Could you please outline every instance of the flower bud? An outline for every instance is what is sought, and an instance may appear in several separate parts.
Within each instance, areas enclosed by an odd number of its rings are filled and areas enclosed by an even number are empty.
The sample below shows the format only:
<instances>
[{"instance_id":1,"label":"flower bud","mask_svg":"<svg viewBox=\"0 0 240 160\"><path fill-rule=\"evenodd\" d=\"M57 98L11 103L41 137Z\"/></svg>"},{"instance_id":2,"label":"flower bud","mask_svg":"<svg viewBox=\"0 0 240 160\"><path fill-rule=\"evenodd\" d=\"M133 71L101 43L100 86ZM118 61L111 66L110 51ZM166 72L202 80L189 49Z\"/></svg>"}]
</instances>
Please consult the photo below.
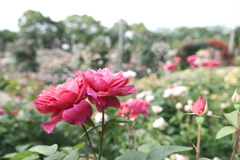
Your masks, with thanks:
<instances>
[{"instance_id":1,"label":"flower bud","mask_svg":"<svg viewBox=\"0 0 240 160\"><path fill-rule=\"evenodd\" d=\"M240 111L240 96L238 94L236 89L235 89L234 93L231 99L234 104L234 108L235 107L237 111Z\"/></svg>"},{"instance_id":2,"label":"flower bud","mask_svg":"<svg viewBox=\"0 0 240 160\"><path fill-rule=\"evenodd\" d=\"M193 104L192 108L192 112L195 114L200 115L198 116L206 115L208 111L208 109L207 102L205 98L199 97L197 101Z\"/></svg>"},{"instance_id":3,"label":"flower bud","mask_svg":"<svg viewBox=\"0 0 240 160\"><path fill-rule=\"evenodd\" d=\"M179 103L176 103L175 108L178 109L182 109L183 106L181 102L177 102Z\"/></svg>"},{"instance_id":4,"label":"flower bud","mask_svg":"<svg viewBox=\"0 0 240 160\"><path fill-rule=\"evenodd\" d=\"M233 103L238 104L240 103L240 96L238 94L236 88L234 92L234 93L231 99Z\"/></svg>"}]
</instances>

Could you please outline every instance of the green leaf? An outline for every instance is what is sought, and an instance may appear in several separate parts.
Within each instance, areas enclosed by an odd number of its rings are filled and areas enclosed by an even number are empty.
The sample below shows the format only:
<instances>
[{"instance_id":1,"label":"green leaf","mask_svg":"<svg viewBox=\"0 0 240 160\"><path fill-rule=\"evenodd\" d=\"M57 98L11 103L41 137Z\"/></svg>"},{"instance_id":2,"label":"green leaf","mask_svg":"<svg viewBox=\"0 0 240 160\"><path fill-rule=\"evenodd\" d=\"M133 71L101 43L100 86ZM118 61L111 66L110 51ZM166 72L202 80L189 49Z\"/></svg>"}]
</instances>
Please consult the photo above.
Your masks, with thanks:
<instances>
[{"instance_id":1,"label":"green leaf","mask_svg":"<svg viewBox=\"0 0 240 160\"><path fill-rule=\"evenodd\" d=\"M49 156L44 159L45 160L63 160L64 158L67 154L66 152L56 152L56 153Z\"/></svg>"},{"instance_id":2,"label":"green leaf","mask_svg":"<svg viewBox=\"0 0 240 160\"><path fill-rule=\"evenodd\" d=\"M31 146L31 144L27 144L23 145L17 145L15 148L17 152L21 152L25 150Z\"/></svg>"},{"instance_id":3,"label":"green leaf","mask_svg":"<svg viewBox=\"0 0 240 160\"><path fill-rule=\"evenodd\" d=\"M226 126L222 128L218 131L218 132L216 136L216 139L219 139L233 133L236 131L236 128L235 128L231 126Z\"/></svg>"},{"instance_id":4,"label":"green leaf","mask_svg":"<svg viewBox=\"0 0 240 160\"><path fill-rule=\"evenodd\" d=\"M121 115L117 115L108 120L109 121L115 119L119 119L123 117Z\"/></svg>"},{"instance_id":5,"label":"green leaf","mask_svg":"<svg viewBox=\"0 0 240 160\"><path fill-rule=\"evenodd\" d=\"M158 147L150 151L147 156L147 160L161 160L174 153L182 152L184 151L188 151L193 149L192 147L176 146L161 146L159 147Z\"/></svg>"},{"instance_id":6,"label":"green leaf","mask_svg":"<svg viewBox=\"0 0 240 160\"><path fill-rule=\"evenodd\" d=\"M123 119L122 118L118 119L114 119L110 120L107 122L106 121L106 125L108 125L114 123L132 123L133 121L127 119Z\"/></svg>"},{"instance_id":7,"label":"green leaf","mask_svg":"<svg viewBox=\"0 0 240 160\"><path fill-rule=\"evenodd\" d=\"M238 128L238 117L237 119L238 115L238 112L236 111L234 111L230 113L224 113L224 115L231 124L236 128Z\"/></svg>"},{"instance_id":8,"label":"green leaf","mask_svg":"<svg viewBox=\"0 0 240 160\"><path fill-rule=\"evenodd\" d=\"M3 158L11 158L15 156L15 155L19 153L15 152L12 152L14 153L9 153L3 156Z\"/></svg>"},{"instance_id":9,"label":"green leaf","mask_svg":"<svg viewBox=\"0 0 240 160\"><path fill-rule=\"evenodd\" d=\"M29 151L36 152L38 152L39 153L47 156L52 154L56 152L57 151L58 145L56 144L51 145L53 146L41 145L35 146L29 149Z\"/></svg>"},{"instance_id":10,"label":"green leaf","mask_svg":"<svg viewBox=\"0 0 240 160\"><path fill-rule=\"evenodd\" d=\"M63 160L78 160L80 155L81 154L77 151L79 150L72 150L74 151L70 152L71 153L67 155Z\"/></svg>"},{"instance_id":11,"label":"green leaf","mask_svg":"<svg viewBox=\"0 0 240 160\"><path fill-rule=\"evenodd\" d=\"M72 147L72 150L78 149L82 148L85 144L85 142L83 142L79 144Z\"/></svg>"},{"instance_id":12,"label":"green leaf","mask_svg":"<svg viewBox=\"0 0 240 160\"><path fill-rule=\"evenodd\" d=\"M11 160L22 160L27 157L30 156L40 154L38 152L24 151L22 152L21 152L17 154L13 157L12 158Z\"/></svg>"},{"instance_id":13,"label":"green leaf","mask_svg":"<svg viewBox=\"0 0 240 160\"><path fill-rule=\"evenodd\" d=\"M138 151L132 151L128 153L120 156L115 159L116 160L146 160L147 156L145 153Z\"/></svg>"},{"instance_id":14,"label":"green leaf","mask_svg":"<svg viewBox=\"0 0 240 160\"><path fill-rule=\"evenodd\" d=\"M144 153L147 153L151 150L155 148L160 146L157 142L153 141L153 142L145 144L142 145L138 147L138 150Z\"/></svg>"},{"instance_id":15,"label":"green leaf","mask_svg":"<svg viewBox=\"0 0 240 160\"><path fill-rule=\"evenodd\" d=\"M63 148L58 148L65 151L68 153L70 153L72 151L72 147L61 147Z\"/></svg>"},{"instance_id":16,"label":"green leaf","mask_svg":"<svg viewBox=\"0 0 240 160\"><path fill-rule=\"evenodd\" d=\"M35 160L39 159L39 155L32 155L30 156L29 156L23 159L24 160Z\"/></svg>"},{"instance_id":17,"label":"green leaf","mask_svg":"<svg viewBox=\"0 0 240 160\"><path fill-rule=\"evenodd\" d=\"M83 123L89 126L94 127L95 125L91 118L87 120Z\"/></svg>"}]
</instances>

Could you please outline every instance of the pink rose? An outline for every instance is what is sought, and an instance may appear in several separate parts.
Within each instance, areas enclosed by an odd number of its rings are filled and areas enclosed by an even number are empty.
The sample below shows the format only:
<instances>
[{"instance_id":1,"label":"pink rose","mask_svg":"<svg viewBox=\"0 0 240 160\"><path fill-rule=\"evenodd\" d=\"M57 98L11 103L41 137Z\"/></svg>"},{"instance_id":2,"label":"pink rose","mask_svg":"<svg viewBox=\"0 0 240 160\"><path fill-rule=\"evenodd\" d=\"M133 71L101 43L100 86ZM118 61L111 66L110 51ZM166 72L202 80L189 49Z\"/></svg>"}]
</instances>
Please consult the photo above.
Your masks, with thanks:
<instances>
[{"instance_id":1,"label":"pink rose","mask_svg":"<svg viewBox=\"0 0 240 160\"><path fill-rule=\"evenodd\" d=\"M174 59L174 63L175 61L176 63L181 61L183 59L180 57L174 57L173 61Z\"/></svg>"},{"instance_id":2,"label":"pink rose","mask_svg":"<svg viewBox=\"0 0 240 160\"><path fill-rule=\"evenodd\" d=\"M2 115L6 113L6 111L4 109L0 108L0 115Z\"/></svg>"},{"instance_id":3,"label":"pink rose","mask_svg":"<svg viewBox=\"0 0 240 160\"><path fill-rule=\"evenodd\" d=\"M191 55L187 57L188 64L189 62L190 64L194 62L197 58L197 56L195 55Z\"/></svg>"},{"instance_id":4,"label":"pink rose","mask_svg":"<svg viewBox=\"0 0 240 160\"><path fill-rule=\"evenodd\" d=\"M172 64L167 64L165 65L165 69L169 71L174 70L172 69L176 68L176 64L174 63L170 63Z\"/></svg>"},{"instance_id":5,"label":"pink rose","mask_svg":"<svg viewBox=\"0 0 240 160\"><path fill-rule=\"evenodd\" d=\"M190 63L190 68L197 68L199 66L195 64L193 64L195 63Z\"/></svg>"},{"instance_id":6,"label":"pink rose","mask_svg":"<svg viewBox=\"0 0 240 160\"><path fill-rule=\"evenodd\" d=\"M96 71L90 69L85 72L77 71L76 73L76 77L84 77L84 82L87 86L87 96L90 102L96 105L98 111L102 113L102 107L103 107L105 111L108 107L113 107L118 108L120 107L120 103L116 96L125 96L136 92L134 85L131 85L127 86L127 85L130 80L130 78L124 77L122 73L123 72L116 73L112 73L112 72L109 68L105 68L103 69L99 69Z\"/></svg>"},{"instance_id":7,"label":"pink rose","mask_svg":"<svg viewBox=\"0 0 240 160\"><path fill-rule=\"evenodd\" d=\"M221 63L222 62L215 60L211 60L213 61L208 61L202 62L202 65L205 67L211 68L219 66Z\"/></svg>"},{"instance_id":8,"label":"pink rose","mask_svg":"<svg viewBox=\"0 0 240 160\"><path fill-rule=\"evenodd\" d=\"M147 110L150 105L150 103L141 99L135 99L131 98L126 101L122 103L121 104L121 105L118 112L116 114L120 115L124 115L124 118L127 114L130 118L136 119L137 118L139 114L148 115L149 113L148 114Z\"/></svg>"},{"instance_id":9,"label":"pink rose","mask_svg":"<svg viewBox=\"0 0 240 160\"><path fill-rule=\"evenodd\" d=\"M43 90L42 94L39 95L37 100L34 101L35 106L40 113L45 113L43 114L52 113L51 118L50 116L50 121L43 124L43 127L46 132L51 133L52 133L54 128L58 122L63 121L63 120L70 124L77 125L82 124L91 117L92 113L92 109L89 103L83 99L86 97L86 92L87 88L85 84L83 83L83 79L80 77L73 79L72 78L68 78L64 84L60 84L55 87L51 86L49 90Z\"/></svg>"},{"instance_id":10,"label":"pink rose","mask_svg":"<svg viewBox=\"0 0 240 160\"><path fill-rule=\"evenodd\" d=\"M19 110L13 110L9 112L11 113L11 114L15 116L17 116L19 112Z\"/></svg>"},{"instance_id":11,"label":"pink rose","mask_svg":"<svg viewBox=\"0 0 240 160\"><path fill-rule=\"evenodd\" d=\"M207 114L208 111L207 102L205 98L199 97L197 101L193 104L192 108L192 112L195 114L200 115Z\"/></svg>"}]
</instances>

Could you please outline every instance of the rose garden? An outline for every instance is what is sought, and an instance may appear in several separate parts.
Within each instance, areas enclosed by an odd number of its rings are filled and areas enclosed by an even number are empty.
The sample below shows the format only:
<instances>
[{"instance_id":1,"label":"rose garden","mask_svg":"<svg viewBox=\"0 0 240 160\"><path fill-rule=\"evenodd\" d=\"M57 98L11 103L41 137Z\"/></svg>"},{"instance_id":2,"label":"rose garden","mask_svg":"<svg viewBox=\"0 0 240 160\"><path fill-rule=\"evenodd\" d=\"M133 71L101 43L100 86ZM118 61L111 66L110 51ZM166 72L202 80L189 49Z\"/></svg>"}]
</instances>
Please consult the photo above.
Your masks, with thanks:
<instances>
[{"instance_id":1,"label":"rose garden","mask_svg":"<svg viewBox=\"0 0 240 160\"><path fill-rule=\"evenodd\" d=\"M23 160L163 160L240 160L239 144L240 128L240 66L240 30L238 26L233 37L232 31L226 32L216 27L211 29L205 28L188 29L183 27L171 32L163 30L156 33L148 31L143 24L128 25L124 23L124 35L122 39L124 43L120 45L121 37L117 32L119 28L118 23L108 31L90 16L70 16L64 22L55 22L40 14L36 13L40 25L56 25L57 32L53 32L49 26L48 34L39 32L39 28L28 21L20 26L22 30L18 33L10 33L10 31L0 31L0 49L2 50L0 60L1 69L0 80L0 159ZM98 32L94 34L84 30L82 35L69 25L79 17L83 19L78 25L86 24L90 29L94 25L98 27ZM29 19L29 13L34 11L24 12L25 19ZM28 27L35 28L35 30L28 31ZM43 23L39 17L44 18ZM131 32L131 36L126 35Z\"/></svg>"}]
</instances>

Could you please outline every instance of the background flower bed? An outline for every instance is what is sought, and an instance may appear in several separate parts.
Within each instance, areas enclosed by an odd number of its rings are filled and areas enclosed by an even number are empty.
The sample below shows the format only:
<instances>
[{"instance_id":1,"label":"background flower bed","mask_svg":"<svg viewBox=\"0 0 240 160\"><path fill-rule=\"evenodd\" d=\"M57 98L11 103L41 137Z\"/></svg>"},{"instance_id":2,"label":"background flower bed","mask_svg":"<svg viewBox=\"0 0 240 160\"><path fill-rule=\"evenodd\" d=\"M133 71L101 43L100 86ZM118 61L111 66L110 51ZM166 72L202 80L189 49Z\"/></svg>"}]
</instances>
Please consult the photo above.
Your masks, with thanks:
<instances>
[{"instance_id":1,"label":"background flower bed","mask_svg":"<svg viewBox=\"0 0 240 160\"><path fill-rule=\"evenodd\" d=\"M151 105L159 105L164 109L158 113L153 112L152 107L148 108L149 116L140 115L135 121L134 125L137 138L137 147L141 150L146 150L154 147L158 145L167 145L190 146L196 142L196 123L193 117L183 114L186 113L184 106L187 105L189 100L195 101L200 95L207 98L209 107L213 114L221 116L223 112L230 112L234 110L233 106L230 99L234 91L235 87L239 86L239 67L228 67L224 68L196 68L172 73L167 76L162 76L158 77L157 74L152 74L147 77L139 79L133 77L131 83L135 85L137 90L137 94L119 99L122 102L129 98L136 98L141 91L150 91L154 97L151 102ZM40 82L40 76L28 73L28 77L22 74L14 75L4 72L1 77L1 94L6 97L1 101L1 106L7 113L0 115L0 137L2 140L0 143L0 155L15 151L15 146L30 143L33 145L40 144L50 145L56 143L61 147L74 145L86 140L80 137L79 133L83 133L81 127L72 126L62 122L57 126L53 134L46 134L40 125L48 119L48 115L40 115L33 106L32 102L43 88L49 88L42 79ZM224 119L212 118L207 118L202 128L201 151L201 157L207 157L212 158L216 156L222 159L227 159L231 153L232 144L231 135L216 141L215 137L220 128L221 128L229 123ZM112 128L108 128L107 137L105 144L107 146L103 152L103 156L109 159L113 159L121 154L129 151L127 139L127 125L119 126L117 125ZM170 86L184 86L188 88L188 92L183 95L176 97L163 97L165 90ZM159 128L153 128L154 121L161 117L165 119L165 125ZM111 108L106 111L107 117L112 117L116 115L117 109ZM195 156L195 151L183 152L192 160ZM90 135L96 143L98 140L94 133L90 132ZM177 110L175 106L178 102L182 103L183 107ZM82 153L90 152L84 147ZM12 111L20 111L14 115ZM93 146L97 149L98 142ZM133 135L131 139L133 144Z\"/></svg>"}]
</instances>

